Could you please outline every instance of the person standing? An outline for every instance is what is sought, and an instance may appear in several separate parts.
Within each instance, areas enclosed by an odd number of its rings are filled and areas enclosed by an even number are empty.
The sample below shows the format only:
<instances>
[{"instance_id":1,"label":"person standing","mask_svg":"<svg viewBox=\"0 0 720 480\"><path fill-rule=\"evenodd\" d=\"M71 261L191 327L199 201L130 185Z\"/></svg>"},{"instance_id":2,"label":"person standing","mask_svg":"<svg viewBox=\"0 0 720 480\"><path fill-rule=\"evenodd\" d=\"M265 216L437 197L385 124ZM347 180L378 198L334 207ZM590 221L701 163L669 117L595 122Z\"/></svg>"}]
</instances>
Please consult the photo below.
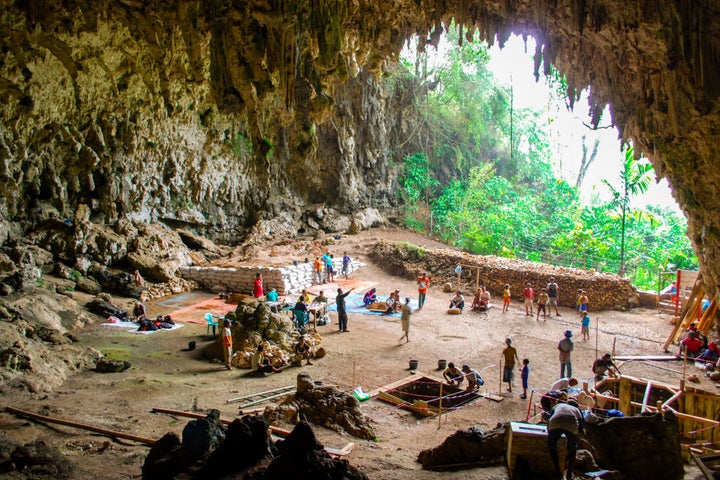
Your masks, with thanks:
<instances>
[{"instance_id":1,"label":"person standing","mask_svg":"<svg viewBox=\"0 0 720 480\"><path fill-rule=\"evenodd\" d=\"M582 317L581 326L581 331L583 339L583 341L588 341L590 338L589 332L590 322L590 316L586 313L588 312L584 312L584 316Z\"/></svg>"},{"instance_id":2,"label":"person standing","mask_svg":"<svg viewBox=\"0 0 720 480\"><path fill-rule=\"evenodd\" d=\"M227 370L232 370L231 362L233 346L231 326L231 320L225 319L223 323L222 340L225 365Z\"/></svg>"},{"instance_id":3,"label":"person standing","mask_svg":"<svg viewBox=\"0 0 720 480\"><path fill-rule=\"evenodd\" d=\"M548 302L548 296L546 288L542 288L541 292L538 296L537 302L538 301L536 321L538 322L541 311L543 314L544 321L547 317L546 306Z\"/></svg>"},{"instance_id":4,"label":"person standing","mask_svg":"<svg viewBox=\"0 0 720 480\"><path fill-rule=\"evenodd\" d=\"M559 342L558 346L560 365L560 378L564 378L567 369L567 377L572 377L572 369L571 354L574 348L574 344L572 340L573 332L567 329L564 333L564 338Z\"/></svg>"},{"instance_id":5,"label":"person standing","mask_svg":"<svg viewBox=\"0 0 720 480\"><path fill-rule=\"evenodd\" d=\"M321 259L324 265L325 271L325 282L332 282L332 258L329 252L326 252Z\"/></svg>"},{"instance_id":6,"label":"person standing","mask_svg":"<svg viewBox=\"0 0 720 480\"><path fill-rule=\"evenodd\" d=\"M523 366L521 370L521 378L522 382L523 392L520 396L521 399L527 399L527 392L529 381L529 374L530 370L529 365L529 359L526 358L522 360Z\"/></svg>"},{"instance_id":7,"label":"person standing","mask_svg":"<svg viewBox=\"0 0 720 480\"><path fill-rule=\"evenodd\" d=\"M523 293L524 295L524 303L526 310L526 316L533 316L534 291L532 287L530 282L527 282Z\"/></svg>"},{"instance_id":8,"label":"person standing","mask_svg":"<svg viewBox=\"0 0 720 480\"><path fill-rule=\"evenodd\" d=\"M557 447L558 441L563 435L566 437L566 451L567 455L565 479L570 480L573 478L572 472L574 468L579 433L584 433L584 419L576 401L571 399L566 403L562 402L555 405L552 409L548 423L548 447L557 478L561 478L562 474L559 464L559 459Z\"/></svg>"},{"instance_id":9,"label":"person standing","mask_svg":"<svg viewBox=\"0 0 720 480\"><path fill-rule=\"evenodd\" d=\"M348 275L351 262L351 258L346 251L344 253L342 261L342 266L341 275L342 275L347 279L348 279Z\"/></svg>"},{"instance_id":10,"label":"person standing","mask_svg":"<svg viewBox=\"0 0 720 480\"><path fill-rule=\"evenodd\" d=\"M261 274L257 272L256 277L256 278L254 282L253 292L253 296L258 299L264 296L263 283L263 279Z\"/></svg>"},{"instance_id":11,"label":"person standing","mask_svg":"<svg viewBox=\"0 0 720 480\"><path fill-rule=\"evenodd\" d=\"M516 349L512 345L512 339L509 337L505 339L506 346L502 353L504 358L503 375L503 382L507 382L508 386L507 391L512 393L512 384L516 359L519 363L519 360Z\"/></svg>"},{"instance_id":12,"label":"person standing","mask_svg":"<svg viewBox=\"0 0 720 480\"><path fill-rule=\"evenodd\" d=\"M558 309L558 285L556 282L554 277L550 277L549 281L547 285L547 292L549 300L549 305L555 308L556 316L561 316Z\"/></svg>"},{"instance_id":13,"label":"person standing","mask_svg":"<svg viewBox=\"0 0 720 480\"><path fill-rule=\"evenodd\" d=\"M503 291L503 310L501 311L505 312L509 310L511 299L510 285L509 284L505 284Z\"/></svg>"},{"instance_id":14,"label":"person standing","mask_svg":"<svg viewBox=\"0 0 720 480\"><path fill-rule=\"evenodd\" d=\"M412 310L409 304L411 299L406 297L405 302L402 308L401 313L401 321L402 331L405 333L400 337L400 341L405 338L407 344L409 341L409 337L410 319Z\"/></svg>"},{"instance_id":15,"label":"person standing","mask_svg":"<svg viewBox=\"0 0 720 480\"><path fill-rule=\"evenodd\" d=\"M318 285L323 283L323 264L319 256L315 258L313 265L315 275L315 279Z\"/></svg>"},{"instance_id":16,"label":"person standing","mask_svg":"<svg viewBox=\"0 0 720 480\"><path fill-rule=\"evenodd\" d=\"M349 289L347 292L343 293L341 288L337 289L336 303L338 315L338 319L339 329L340 332L348 332L347 325L347 321L348 319L346 309L346 298L354 288Z\"/></svg>"},{"instance_id":17,"label":"person standing","mask_svg":"<svg viewBox=\"0 0 720 480\"><path fill-rule=\"evenodd\" d=\"M430 285L430 279L424 271L417 281L419 297L418 302L418 308L421 309L425 303L426 297L427 292Z\"/></svg>"}]
</instances>

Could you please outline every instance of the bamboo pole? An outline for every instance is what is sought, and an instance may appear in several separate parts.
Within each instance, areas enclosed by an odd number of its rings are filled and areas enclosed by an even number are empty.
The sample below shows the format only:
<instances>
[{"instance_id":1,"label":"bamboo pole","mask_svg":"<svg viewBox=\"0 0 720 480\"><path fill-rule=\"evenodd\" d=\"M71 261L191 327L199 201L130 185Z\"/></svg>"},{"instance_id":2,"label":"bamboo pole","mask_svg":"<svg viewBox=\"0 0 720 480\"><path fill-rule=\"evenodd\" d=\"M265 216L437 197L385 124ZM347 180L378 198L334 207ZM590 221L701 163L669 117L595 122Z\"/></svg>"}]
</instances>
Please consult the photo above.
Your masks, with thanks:
<instances>
[{"instance_id":1,"label":"bamboo pole","mask_svg":"<svg viewBox=\"0 0 720 480\"><path fill-rule=\"evenodd\" d=\"M53 423L72 427L90 431L101 434L106 436L126 439L150 445L156 444L156 440L101 428L90 425L80 423L32 413L11 407L6 407L6 410L19 416L48 423Z\"/></svg>"},{"instance_id":2,"label":"bamboo pole","mask_svg":"<svg viewBox=\"0 0 720 480\"><path fill-rule=\"evenodd\" d=\"M499 382L499 388L498 395L501 396L502 396L502 389L503 369L503 359L501 358L499 363L500 367Z\"/></svg>"},{"instance_id":3,"label":"bamboo pole","mask_svg":"<svg viewBox=\"0 0 720 480\"><path fill-rule=\"evenodd\" d=\"M647 405L652 388L652 382L648 381L642 402L640 414L646 411L648 407L648 405Z\"/></svg>"}]
</instances>

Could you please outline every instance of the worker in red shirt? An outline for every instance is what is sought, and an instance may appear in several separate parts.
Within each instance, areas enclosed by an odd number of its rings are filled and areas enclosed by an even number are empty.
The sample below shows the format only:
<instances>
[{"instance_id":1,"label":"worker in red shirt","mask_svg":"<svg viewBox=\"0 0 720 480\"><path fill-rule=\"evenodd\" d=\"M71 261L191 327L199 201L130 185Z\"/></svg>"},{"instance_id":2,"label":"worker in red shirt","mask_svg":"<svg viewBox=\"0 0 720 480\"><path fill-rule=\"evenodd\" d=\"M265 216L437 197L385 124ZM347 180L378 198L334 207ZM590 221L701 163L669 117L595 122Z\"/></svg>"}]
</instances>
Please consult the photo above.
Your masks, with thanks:
<instances>
[{"instance_id":1,"label":"worker in red shirt","mask_svg":"<svg viewBox=\"0 0 720 480\"><path fill-rule=\"evenodd\" d=\"M696 331L692 330L688 332L688 336L680 342L680 355L682 356L684 350L687 355L691 357L695 357L700 354L703 346L703 341L698 338Z\"/></svg>"},{"instance_id":2,"label":"worker in red shirt","mask_svg":"<svg viewBox=\"0 0 720 480\"><path fill-rule=\"evenodd\" d=\"M423 274L417 279L419 298L418 303L419 307L417 308L422 308L425 302L426 298L427 291L430 284L430 280L424 271Z\"/></svg>"}]
</instances>

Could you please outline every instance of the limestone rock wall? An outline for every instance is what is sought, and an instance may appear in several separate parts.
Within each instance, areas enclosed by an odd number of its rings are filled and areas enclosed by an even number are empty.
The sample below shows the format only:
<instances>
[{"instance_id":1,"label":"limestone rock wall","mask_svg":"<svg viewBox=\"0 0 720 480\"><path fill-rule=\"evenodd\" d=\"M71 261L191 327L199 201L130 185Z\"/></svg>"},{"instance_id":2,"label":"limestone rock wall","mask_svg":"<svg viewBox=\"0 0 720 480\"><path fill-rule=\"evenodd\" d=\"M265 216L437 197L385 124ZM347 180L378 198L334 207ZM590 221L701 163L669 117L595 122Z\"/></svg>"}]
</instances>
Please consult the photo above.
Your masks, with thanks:
<instances>
[{"instance_id":1,"label":"limestone rock wall","mask_svg":"<svg viewBox=\"0 0 720 480\"><path fill-rule=\"evenodd\" d=\"M326 0L249 0L244 2L168 0L162 2L111 0L105 2L0 1L0 91L5 102L0 105L0 244L33 228L40 211L49 204L67 219L81 204L90 207L93 222L111 222L123 218L194 225L231 241L265 222L280 218L280 233L287 234L305 227L300 219L304 205L323 202L348 215L361 208L386 206L395 202L391 159L401 158L408 131L400 115L387 109L393 102L377 78L410 37L418 36L420 49L431 47L454 18L468 37L477 31L483 40L503 42L513 32L537 37L537 68L548 68L551 63L567 74L570 91L592 84L593 122L608 102L624 138L632 138L637 148L650 158L659 177L667 177L689 221L689 234L700 260L704 280L710 290L720 283L720 189L715 166L720 155L718 100L720 93L720 8L715 0L596 0L591 2L570 0L460 0L331 2Z\"/></svg>"}]
</instances>

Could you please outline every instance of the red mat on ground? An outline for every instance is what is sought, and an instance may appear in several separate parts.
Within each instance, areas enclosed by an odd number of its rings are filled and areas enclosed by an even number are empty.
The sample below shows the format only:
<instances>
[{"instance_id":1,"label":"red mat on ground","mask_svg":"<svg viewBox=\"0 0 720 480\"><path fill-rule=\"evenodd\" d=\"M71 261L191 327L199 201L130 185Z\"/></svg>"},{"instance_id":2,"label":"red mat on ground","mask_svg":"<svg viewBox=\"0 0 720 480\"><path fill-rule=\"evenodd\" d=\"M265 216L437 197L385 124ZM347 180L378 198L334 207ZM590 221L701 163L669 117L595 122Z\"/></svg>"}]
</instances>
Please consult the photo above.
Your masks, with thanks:
<instances>
[{"instance_id":1,"label":"red mat on ground","mask_svg":"<svg viewBox=\"0 0 720 480\"><path fill-rule=\"evenodd\" d=\"M227 301L218 297L214 297L176 311L170 314L174 321L182 323L192 323L205 325L207 323L203 316L208 312L218 316L222 316L227 313L236 309L237 305Z\"/></svg>"}]
</instances>

